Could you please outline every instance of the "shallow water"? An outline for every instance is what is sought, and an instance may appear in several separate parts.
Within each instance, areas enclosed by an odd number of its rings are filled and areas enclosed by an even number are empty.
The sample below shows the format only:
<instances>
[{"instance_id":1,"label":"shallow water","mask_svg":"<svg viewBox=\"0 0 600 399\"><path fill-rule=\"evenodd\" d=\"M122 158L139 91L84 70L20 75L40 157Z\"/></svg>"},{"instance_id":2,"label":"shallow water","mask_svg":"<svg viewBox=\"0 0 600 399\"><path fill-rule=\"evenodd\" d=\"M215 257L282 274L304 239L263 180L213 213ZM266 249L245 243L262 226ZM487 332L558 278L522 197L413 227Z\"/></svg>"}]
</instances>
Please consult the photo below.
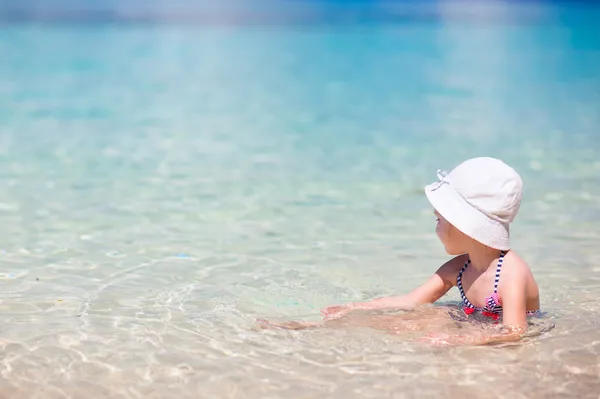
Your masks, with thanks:
<instances>
[{"instance_id":1,"label":"shallow water","mask_svg":"<svg viewBox=\"0 0 600 399\"><path fill-rule=\"evenodd\" d=\"M600 387L600 254L596 247L600 234L600 139L600 35L597 28L578 21L576 13L552 23L535 25L463 25L418 22L406 25L314 28L195 28L124 26L64 27L39 25L7 26L0 33L0 186L0 222L3 227L0 257L0 395L7 397L146 397L367 397L564 397L597 398ZM318 320L322 306L405 292L426 279L446 258L433 232L434 218L422 190L440 168L450 169L466 157L490 155L505 159L522 173L526 190L521 211L513 229L514 249L528 261L540 286L544 316L534 333L520 344L478 348L435 348L371 329L255 331L255 319ZM453 290L443 303L456 303L459 295Z\"/></svg>"}]
</instances>

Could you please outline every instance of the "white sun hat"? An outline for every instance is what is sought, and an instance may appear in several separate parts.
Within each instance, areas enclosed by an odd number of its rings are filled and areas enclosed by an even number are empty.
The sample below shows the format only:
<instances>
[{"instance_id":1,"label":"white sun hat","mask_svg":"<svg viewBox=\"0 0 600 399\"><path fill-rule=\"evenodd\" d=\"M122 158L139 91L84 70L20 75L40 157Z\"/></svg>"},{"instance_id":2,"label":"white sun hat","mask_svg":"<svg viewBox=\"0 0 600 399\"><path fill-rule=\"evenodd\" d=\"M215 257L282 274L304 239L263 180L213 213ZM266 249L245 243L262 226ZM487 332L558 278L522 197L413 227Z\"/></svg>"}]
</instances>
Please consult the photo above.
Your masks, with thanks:
<instances>
[{"instance_id":1,"label":"white sun hat","mask_svg":"<svg viewBox=\"0 0 600 399\"><path fill-rule=\"evenodd\" d=\"M450 223L466 235L487 246L501 250L510 250L509 224L514 220L520 207L522 196L522 180L518 173L504 162L494 158L486 157L480 157L467 160L459 165L449 173L438 170L438 181L425 187L425 193L432 206Z\"/></svg>"}]
</instances>

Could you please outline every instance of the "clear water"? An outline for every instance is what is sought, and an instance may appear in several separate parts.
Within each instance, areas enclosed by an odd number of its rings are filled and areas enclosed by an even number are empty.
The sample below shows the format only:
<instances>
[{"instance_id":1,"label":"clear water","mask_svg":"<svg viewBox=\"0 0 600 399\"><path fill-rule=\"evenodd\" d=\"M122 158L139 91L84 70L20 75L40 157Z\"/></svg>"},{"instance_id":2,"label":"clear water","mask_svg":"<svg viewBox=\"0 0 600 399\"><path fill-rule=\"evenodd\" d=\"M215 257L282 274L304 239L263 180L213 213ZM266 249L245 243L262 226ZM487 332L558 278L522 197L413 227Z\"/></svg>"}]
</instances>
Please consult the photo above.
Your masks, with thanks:
<instances>
[{"instance_id":1,"label":"clear water","mask_svg":"<svg viewBox=\"0 0 600 399\"><path fill-rule=\"evenodd\" d=\"M7 397L179 397L341 397L509 397L564 397L597 398L600 387L600 254L596 246L600 237L600 30L588 22L597 10L561 11L550 24L472 24L420 22L393 25L286 27L67 26L34 24L4 26L0 32L0 221L2 229L0 260L0 392ZM434 234L434 219L421 187L435 179L436 168L450 169L465 158L483 155L499 156L517 168L526 183L524 202L514 228L514 248L529 262L539 283L545 316L537 333L520 344L502 347L438 349L374 330L339 329L292 332L254 330L255 319L317 320L322 306L406 292L427 278L446 258ZM443 302L457 302L454 290Z\"/></svg>"}]
</instances>

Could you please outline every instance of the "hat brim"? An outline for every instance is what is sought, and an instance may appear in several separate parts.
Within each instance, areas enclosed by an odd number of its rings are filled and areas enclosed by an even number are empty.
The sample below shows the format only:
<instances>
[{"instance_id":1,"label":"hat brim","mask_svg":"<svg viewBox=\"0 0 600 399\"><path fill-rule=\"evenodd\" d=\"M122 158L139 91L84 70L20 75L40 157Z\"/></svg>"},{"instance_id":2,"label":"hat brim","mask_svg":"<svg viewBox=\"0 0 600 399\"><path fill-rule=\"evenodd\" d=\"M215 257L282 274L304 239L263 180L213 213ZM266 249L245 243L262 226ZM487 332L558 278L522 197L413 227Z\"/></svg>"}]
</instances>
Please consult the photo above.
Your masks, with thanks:
<instances>
[{"instance_id":1,"label":"hat brim","mask_svg":"<svg viewBox=\"0 0 600 399\"><path fill-rule=\"evenodd\" d=\"M425 187L425 193L429 201L435 210L441 214L446 220L463 233L477 241L489 247L500 250L510 250L510 245L509 226L489 217L471 205L446 182L436 182Z\"/></svg>"}]
</instances>

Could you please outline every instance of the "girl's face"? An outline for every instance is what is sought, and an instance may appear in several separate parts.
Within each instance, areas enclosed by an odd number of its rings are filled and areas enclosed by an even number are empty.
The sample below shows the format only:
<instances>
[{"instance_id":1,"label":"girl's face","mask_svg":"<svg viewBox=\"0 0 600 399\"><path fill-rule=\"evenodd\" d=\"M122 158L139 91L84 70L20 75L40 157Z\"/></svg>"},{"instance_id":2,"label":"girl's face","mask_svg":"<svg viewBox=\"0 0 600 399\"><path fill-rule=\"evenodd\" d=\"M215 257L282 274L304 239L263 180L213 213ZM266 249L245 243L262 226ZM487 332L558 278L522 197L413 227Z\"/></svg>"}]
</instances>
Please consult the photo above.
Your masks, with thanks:
<instances>
[{"instance_id":1,"label":"girl's face","mask_svg":"<svg viewBox=\"0 0 600 399\"><path fill-rule=\"evenodd\" d=\"M436 234L444 246L446 251L450 255L459 255L467 252L467 250L469 243L469 238L445 219L435 209L434 213L437 219Z\"/></svg>"}]
</instances>

